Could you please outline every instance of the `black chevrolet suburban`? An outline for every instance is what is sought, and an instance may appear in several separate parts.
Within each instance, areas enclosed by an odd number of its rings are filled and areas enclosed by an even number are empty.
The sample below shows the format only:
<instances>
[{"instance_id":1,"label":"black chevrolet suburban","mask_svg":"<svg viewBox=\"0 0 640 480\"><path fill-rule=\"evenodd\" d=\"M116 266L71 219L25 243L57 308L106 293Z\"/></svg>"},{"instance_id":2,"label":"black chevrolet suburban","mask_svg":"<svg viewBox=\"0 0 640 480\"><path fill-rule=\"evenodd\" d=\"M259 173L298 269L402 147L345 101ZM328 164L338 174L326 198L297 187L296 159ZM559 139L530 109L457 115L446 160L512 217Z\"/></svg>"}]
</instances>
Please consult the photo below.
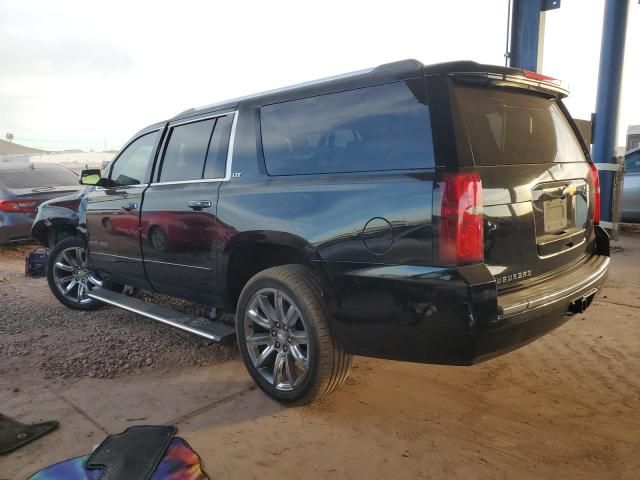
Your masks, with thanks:
<instances>
[{"instance_id":1,"label":"black chevrolet suburban","mask_svg":"<svg viewBox=\"0 0 640 480\"><path fill-rule=\"evenodd\" d=\"M249 373L266 393L283 402L306 403L334 391L347 376L352 355L448 365L470 365L515 349L543 335L588 307L605 278L609 262L609 238L599 224L599 180L586 147L561 99L567 95L560 82L537 73L464 61L426 66L412 59L353 73L189 110L137 132L105 170L83 170L80 183L93 186L63 205L52 202L41 207L33 229L44 242L56 243L49 258L48 279L53 294L69 308L92 309L108 303L218 342L236 341ZM212 307L209 318L186 315L123 293L123 285L172 296ZM235 328L220 320L221 313L235 313Z\"/></svg>"}]
</instances>

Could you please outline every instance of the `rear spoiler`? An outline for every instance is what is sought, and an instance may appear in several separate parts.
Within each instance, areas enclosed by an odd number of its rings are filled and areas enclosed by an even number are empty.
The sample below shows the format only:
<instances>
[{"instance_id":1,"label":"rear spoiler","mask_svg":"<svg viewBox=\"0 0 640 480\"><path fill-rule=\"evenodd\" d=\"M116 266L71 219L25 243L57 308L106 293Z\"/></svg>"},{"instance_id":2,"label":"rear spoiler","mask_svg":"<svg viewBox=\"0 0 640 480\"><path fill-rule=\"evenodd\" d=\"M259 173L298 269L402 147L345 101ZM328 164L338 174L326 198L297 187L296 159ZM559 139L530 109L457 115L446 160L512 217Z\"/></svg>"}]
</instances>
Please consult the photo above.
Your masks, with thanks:
<instances>
[{"instance_id":1,"label":"rear spoiler","mask_svg":"<svg viewBox=\"0 0 640 480\"><path fill-rule=\"evenodd\" d=\"M559 80L534 72L522 71L522 75L490 72L455 72L448 75L456 81L472 83L485 83L501 87L509 87L522 88L546 93L556 97L563 98L569 95L569 89Z\"/></svg>"}]
</instances>

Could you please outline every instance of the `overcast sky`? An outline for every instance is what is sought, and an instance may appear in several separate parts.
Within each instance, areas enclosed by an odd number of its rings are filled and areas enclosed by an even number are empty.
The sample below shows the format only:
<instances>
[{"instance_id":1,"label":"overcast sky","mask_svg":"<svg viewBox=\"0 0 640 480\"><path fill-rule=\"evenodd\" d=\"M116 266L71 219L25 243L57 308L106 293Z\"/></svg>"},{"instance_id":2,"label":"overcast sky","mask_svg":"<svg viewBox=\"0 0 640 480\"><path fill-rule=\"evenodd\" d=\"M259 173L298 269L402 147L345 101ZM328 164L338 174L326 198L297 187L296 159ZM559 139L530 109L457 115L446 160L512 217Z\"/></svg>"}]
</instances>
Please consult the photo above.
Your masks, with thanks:
<instances>
[{"instance_id":1,"label":"overcast sky","mask_svg":"<svg viewBox=\"0 0 640 480\"><path fill-rule=\"evenodd\" d=\"M118 149L139 128L174 115L187 108L317 78L355 70L405 58L415 58L427 63L464 59L496 64L504 64L507 0L344 1L188 1L65 1L1 0L0 7L0 136L13 131L17 143L44 149ZM547 13L543 73L565 80L572 90L567 105L574 116L586 119L594 109L604 0L562 0L562 8ZM631 1L618 142L623 145L627 124L640 124L640 6Z\"/></svg>"}]
</instances>

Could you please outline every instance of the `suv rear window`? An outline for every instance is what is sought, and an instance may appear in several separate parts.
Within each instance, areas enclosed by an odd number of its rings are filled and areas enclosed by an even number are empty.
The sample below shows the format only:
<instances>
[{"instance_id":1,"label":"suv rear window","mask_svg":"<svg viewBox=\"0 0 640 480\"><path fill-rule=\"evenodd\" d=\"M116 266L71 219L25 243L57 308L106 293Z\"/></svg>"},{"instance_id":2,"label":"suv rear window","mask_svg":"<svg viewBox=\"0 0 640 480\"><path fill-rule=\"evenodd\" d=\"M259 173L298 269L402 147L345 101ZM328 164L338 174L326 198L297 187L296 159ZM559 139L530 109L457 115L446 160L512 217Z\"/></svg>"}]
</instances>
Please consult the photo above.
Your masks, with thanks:
<instances>
[{"instance_id":1,"label":"suv rear window","mask_svg":"<svg viewBox=\"0 0 640 480\"><path fill-rule=\"evenodd\" d=\"M429 111L424 92L424 82L420 81L411 82L419 88L409 88L408 81L313 97L265 106L261 110L262 140L267 171L272 175L281 175L356 172L363 171L430 168L434 166L434 158Z\"/></svg>"},{"instance_id":2,"label":"suv rear window","mask_svg":"<svg viewBox=\"0 0 640 480\"><path fill-rule=\"evenodd\" d=\"M71 171L63 167L54 165L47 166L35 166L33 169L29 168L23 168L12 170L0 170L0 183L11 189L22 189L43 187L50 186L54 187L76 185L78 184L78 176Z\"/></svg>"},{"instance_id":3,"label":"suv rear window","mask_svg":"<svg viewBox=\"0 0 640 480\"><path fill-rule=\"evenodd\" d=\"M457 86L455 90L458 110L471 147L476 165L535 164L545 163L587 161L576 137L556 100L533 94L521 93L493 88L465 87Z\"/></svg>"}]
</instances>

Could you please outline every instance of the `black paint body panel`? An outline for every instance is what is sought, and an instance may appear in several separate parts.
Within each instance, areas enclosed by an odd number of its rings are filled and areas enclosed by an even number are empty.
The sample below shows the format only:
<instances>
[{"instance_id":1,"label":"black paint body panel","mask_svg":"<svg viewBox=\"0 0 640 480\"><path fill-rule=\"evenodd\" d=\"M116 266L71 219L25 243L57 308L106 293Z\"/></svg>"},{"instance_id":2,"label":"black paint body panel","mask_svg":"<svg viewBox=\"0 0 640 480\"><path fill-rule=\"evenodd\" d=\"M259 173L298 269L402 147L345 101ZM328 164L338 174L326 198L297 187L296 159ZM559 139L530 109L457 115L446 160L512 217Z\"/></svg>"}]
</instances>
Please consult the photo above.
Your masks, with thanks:
<instances>
[{"instance_id":1,"label":"black paint body panel","mask_svg":"<svg viewBox=\"0 0 640 480\"><path fill-rule=\"evenodd\" d=\"M224 234L215 215L215 206L217 201L219 182L166 185L150 185L145 191L140 223L142 251L147 279L155 290L170 295L181 297L188 297L193 301L204 303L218 303L220 299L214 295L219 289L217 283L217 249L218 241ZM188 202L195 200L211 200L212 207L197 211L188 208ZM164 242L159 245L154 245L153 236L159 236Z\"/></svg>"}]
</instances>

